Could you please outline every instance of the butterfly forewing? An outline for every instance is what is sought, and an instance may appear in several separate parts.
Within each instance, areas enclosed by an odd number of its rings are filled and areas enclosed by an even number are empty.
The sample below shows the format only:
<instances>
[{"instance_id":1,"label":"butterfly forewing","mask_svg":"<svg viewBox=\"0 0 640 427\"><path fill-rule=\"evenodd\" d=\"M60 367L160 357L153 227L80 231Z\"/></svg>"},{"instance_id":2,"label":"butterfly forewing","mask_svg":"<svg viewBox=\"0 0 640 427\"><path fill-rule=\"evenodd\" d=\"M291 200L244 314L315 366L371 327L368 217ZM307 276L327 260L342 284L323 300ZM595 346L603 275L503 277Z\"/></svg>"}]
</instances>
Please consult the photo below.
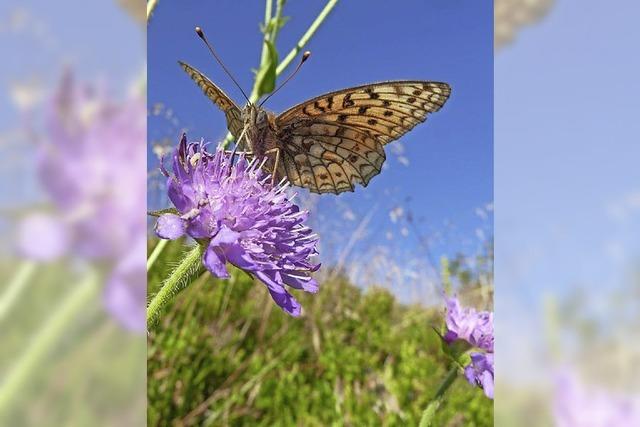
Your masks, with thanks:
<instances>
[{"instance_id":1,"label":"butterfly forewing","mask_svg":"<svg viewBox=\"0 0 640 427\"><path fill-rule=\"evenodd\" d=\"M241 111L238 107L225 93L198 70L183 62L179 61L180 65L196 84L203 90L204 94L220 108L225 114L227 121L227 127L231 133L237 140L243 129L243 123L241 115Z\"/></svg>"},{"instance_id":2,"label":"butterfly forewing","mask_svg":"<svg viewBox=\"0 0 640 427\"><path fill-rule=\"evenodd\" d=\"M355 184L367 185L371 178L379 173L386 156L382 146L398 138L426 119L429 113L438 111L445 103L452 91L447 83L419 81L396 81L366 85L325 94L293 107L277 117L276 122L278 130L277 137L287 175L292 184L308 188L313 192L323 193L327 192L338 193L345 191L353 191Z\"/></svg>"}]
</instances>

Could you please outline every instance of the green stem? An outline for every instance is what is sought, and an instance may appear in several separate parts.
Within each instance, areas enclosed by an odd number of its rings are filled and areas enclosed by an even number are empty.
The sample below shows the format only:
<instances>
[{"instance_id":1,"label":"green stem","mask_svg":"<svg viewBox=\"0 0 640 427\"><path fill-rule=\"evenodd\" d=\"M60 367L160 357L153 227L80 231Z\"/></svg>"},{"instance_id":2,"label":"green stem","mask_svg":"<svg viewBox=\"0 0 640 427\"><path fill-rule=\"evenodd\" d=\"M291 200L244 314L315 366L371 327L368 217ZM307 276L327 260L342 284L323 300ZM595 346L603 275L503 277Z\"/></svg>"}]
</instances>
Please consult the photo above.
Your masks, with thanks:
<instances>
[{"instance_id":1,"label":"green stem","mask_svg":"<svg viewBox=\"0 0 640 427\"><path fill-rule=\"evenodd\" d=\"M280 75L288 66L296 56L300 52L313 36L318 29L338 2L338 0L329 0L323 9L308 29L295 46L279 64L276 70L276 75Z\"/></svg>"},{"instance_id":2,"label":"green stem","mask_svg":"<svg viewBox=\"0 0 640 427\"><path fill-rule=\"evenodd\" d=\"M271 19L272 11L273 9L272 0L266 0L265 7L265 13L264 22L265 28L269 23Z\"/></svg>"},{"instance_id":3,"label":"green stem","mask_svg":"<svg viewBox=\"0 0 640 427\"><path fill-rule=\"evenodd\" d=\"M458 375L458 366L453 366L449 371L437 390L427 407L424 411L419 424L419 427L429 427L433 425L433 419L441 403L443 397L445 393L454 382Z\"/></svg>"},{"instance_id":4,"label":"green stem","mask_svg":"<svg viewBox=\"0 0 640 427\"><path fill-rule=\"evenodd\" d=\"M26 288L26 286L36 270L36 264L32 261L23 261L17 270L11 281L10 281L0 299L0 322L2 322L8 312L20 295Z\"/></svg>"},{"instance_id":5,"label":"green stem","mask_svg":"<svg viewBox=\"0 0 640 427\"><path fill-rule=\"evenodd\" d=\"M169 241L170 240L160 239L149 256L147 262L147 272L149 271L161 253L167 245Z\"/></svg>"},{"instance_id":6,"label":"green stem","mask_svg":"<svg viewBox=\"0 0 640 427\"><path fill-rule=\"evenodd\" d=\"M202 256L207 245L202 244L196 244L196 246L187 253L180 263L163 283L160 289L151 300L147 307L146 318L148 327L156 321L160 313L179 291L185 288L190 282L192 277L199 271Z\"/></svg>"},{"instance_id":7,"label":"green stem","mask_svg":"<svg viewBox=\"0 0 640 427\"><path fill-rule=\"evenodd\" d=\"M329 0L323 9L300 39L295 46L279 64L276 69L276 76L280 76L298 54L310 40L332 10L337 4L339 0ZM271 18L272 4L272 0L266 0L265 18L265 27L269 21L266 17ZM257 80L254 83L251 94L249 98L251 103L257 102L258 98L258 91ZM263 43L260 66L259 69L263 67L267 61L268 51L265 43ZM272 34L266 33L264 39L275 42L278 30L276 28ZM225 147L233 140L233 136L228 132L222 145ZM276 15L281 17L282 11L282 7L284 2L278 1Z\"/></svg>"},{"instance_id":8,"label":"green stem","mask_svg":"<svg viewBox=\"0 0 640 427\"><path fill-rule=\"evenodd\" d=\"M74 286L72 290L64 299L33 339L24 354L19 357L15 366L6 372L6 377L0 388L0 414L5 414L14 399L19 396L20 391L26 381L33 376L34 371L40 366L47 363L46 358L52 349L68 331L69 325L73 324L82 310L86 310L87 306L99 289L98 282L98 276L94 273L90 273L84 281Z\"/></svg>"}]
</instances>

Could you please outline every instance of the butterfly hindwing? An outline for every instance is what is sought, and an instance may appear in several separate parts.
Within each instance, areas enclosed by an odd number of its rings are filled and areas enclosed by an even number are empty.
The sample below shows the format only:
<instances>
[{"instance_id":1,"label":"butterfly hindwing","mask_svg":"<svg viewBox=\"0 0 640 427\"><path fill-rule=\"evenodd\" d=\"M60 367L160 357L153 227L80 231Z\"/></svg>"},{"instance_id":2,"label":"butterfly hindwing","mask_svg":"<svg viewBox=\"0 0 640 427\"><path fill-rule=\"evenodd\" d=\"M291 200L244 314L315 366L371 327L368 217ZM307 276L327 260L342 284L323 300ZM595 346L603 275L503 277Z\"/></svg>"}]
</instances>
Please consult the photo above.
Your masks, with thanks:
<instances>
[{"instance_id":1,"label":"butterfly hindwing","mask_svg":"<svg viewBox=\"0 0 640 427\"><path fill-rule=\"evenodd\" d=\"M316 193L339 193L345 191L353 191L356 183L366 186L372 177L380 173L385 156L382 144L362 131L337 124L313 120L297 121L295 128L285 128L278 136L286 173L292 184L307 188Z\"/></svg>"},{"instance_id":2,"label":"butterfly hindwing","mask_svg":"<svg viewBox=\"0 0 640 427\"><path fill-rule=\"evenodd\" d=\"M287 174L292 184L308 188L313 192L323 193L328 192L337 193L353 190L356 183L366 186L372 177L379 173L385 158L384 145L400 137L427 118L429 113L438 111L445 103L451 92L449 85L445 83L420 81L397 81L371 84L329 93L312 99L289 109L276 118L279 144L283 151L282 157Z\"/></svg>"},{"instance_id":3,"label":"butterfly hindwing","mask_svg":"<svg viewBox=\"0 0 640 427\"><path fill-rule=\"evenodd\" d=\"M220 108L225 114L227 121L227 126L232 135L237 139L240 135L243 129L243 124L241 116L241 111L238 107L225 93L198 70L183 62L179 61L180 65L196 84L203 90L204 94Z\"/></svg>"}]
</instances>

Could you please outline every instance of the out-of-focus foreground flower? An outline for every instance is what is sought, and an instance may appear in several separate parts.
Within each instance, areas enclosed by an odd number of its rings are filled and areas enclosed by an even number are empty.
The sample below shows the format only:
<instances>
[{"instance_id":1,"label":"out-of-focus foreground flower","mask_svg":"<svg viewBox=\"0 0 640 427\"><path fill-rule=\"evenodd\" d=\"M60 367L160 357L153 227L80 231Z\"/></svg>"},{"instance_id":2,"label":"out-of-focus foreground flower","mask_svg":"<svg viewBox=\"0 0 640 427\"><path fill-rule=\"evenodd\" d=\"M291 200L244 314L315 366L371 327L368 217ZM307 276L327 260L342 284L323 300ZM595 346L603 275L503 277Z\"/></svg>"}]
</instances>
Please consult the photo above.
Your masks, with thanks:
<instances>
[{"instance_id":1,"label":"out-of-focus foreground flower","mask_svg":"<svg viewBox=\"0 0 640 427\"><path fill-rule=\"evenodd\" d=\"M27 216L18 227L18 250L25 257L40 261L50 261L69 255L102 269L107 285L104 295L105 307L127 328L139 331L145 330L146 269L144 264L146 224L144 213L146 209L146 154L144 142L146 138L146 111L143 97L133 97L122 103L111 102L93 87L82 86L74 82L71 73L67 71L47 110L44 136L36 141L35 160L39 181L51 204L50 208Z\"/></svg>"},{"instance_id":2,"label":"out-of-focus foreground flower","mask_svg":"<svg viewBox=\"0 0 640 427\"><path fill-rule=\"evenodd\" d=\"M308 216L308 212L300 210L286 194L287 184L271 186L271 176L262 173L258 160L249 162L241 155L236 163L219 147L213 155L206 151L203 143L188 143L184 134L173 156L173 175L163 170L168 179L168 195L179 214L165 213L158 218L155 231L159 237L166 239L176 239L186 234L207 246L202 259L203 265L215 276L221 278L230 277L226 267L227 262L256 276L266 285L274 301L287 313L294 316L301 315L301 306L286 289L284 285L314 293L318 290L317 281L310 275L320 267L309 260L315 255L318 238L304 223Z\"/></svg>"},{"instance_id":3,"label":"out-of-focus foreground flower","mask_svg":"<svg viewBox=\"0 0 640 427\"><path fill-rule=\"evenodd\" d=\"M598 427L621 426L640 426L640 395L633 395L609 391L601 387L582 383L572 371L568 368L556 378L556 386L554 400L554 417L557 427Z\"/></svg>"},{"instance_id":4,"label":"out-of-focus foreground flower","mask_svg":"<svg viewBox=\"0 0 640 427\"><path fill-rule=\"evenodd\" d=\"M473 308L462 308L457 298L445 298L447 310L445 320L447 330L443 338L446 343L452 344L460 340L465 342L477 351L470 352L471 361L465 368L465 376L470 384L479 386L489 398L493 399L494 393L494 340L493 313L486 311L478 311Z\"/></svg>"}]
</instances>

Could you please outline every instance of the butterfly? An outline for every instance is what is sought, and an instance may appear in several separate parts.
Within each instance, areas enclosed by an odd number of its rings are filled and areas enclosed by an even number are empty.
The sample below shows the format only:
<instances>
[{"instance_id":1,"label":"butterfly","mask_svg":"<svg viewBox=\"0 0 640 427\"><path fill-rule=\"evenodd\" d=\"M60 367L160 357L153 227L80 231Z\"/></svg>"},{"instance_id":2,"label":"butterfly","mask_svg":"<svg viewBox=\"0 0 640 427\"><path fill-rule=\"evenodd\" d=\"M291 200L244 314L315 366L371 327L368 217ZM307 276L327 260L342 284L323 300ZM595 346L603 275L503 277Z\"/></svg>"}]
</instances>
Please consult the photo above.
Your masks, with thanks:
<instances>
[{"instance_id":1,"label":"butterfly","mask_svg":"<svg viewBox=\"0 0 640 427\"><path fill-rule=\"evenodd\" d=\"M278 115L249 102L242 110L217 86L198 70L180 60L179 64L210 100L225 113L228 129L238 143L243 139L249 152L258 158L265 159L263 168L272 173L278 181L285 176L292 185L306 188L315 193L341 193L345 191L354 191L356 183L366 187L372 178L380 173L385 157L384 145L399 138L418 124L425 121L428 114L440 110L450 95L451 89L447 83L415 80L389 81L358 86L327 93L298 104Z\"/></svg>"}]
</instances>

